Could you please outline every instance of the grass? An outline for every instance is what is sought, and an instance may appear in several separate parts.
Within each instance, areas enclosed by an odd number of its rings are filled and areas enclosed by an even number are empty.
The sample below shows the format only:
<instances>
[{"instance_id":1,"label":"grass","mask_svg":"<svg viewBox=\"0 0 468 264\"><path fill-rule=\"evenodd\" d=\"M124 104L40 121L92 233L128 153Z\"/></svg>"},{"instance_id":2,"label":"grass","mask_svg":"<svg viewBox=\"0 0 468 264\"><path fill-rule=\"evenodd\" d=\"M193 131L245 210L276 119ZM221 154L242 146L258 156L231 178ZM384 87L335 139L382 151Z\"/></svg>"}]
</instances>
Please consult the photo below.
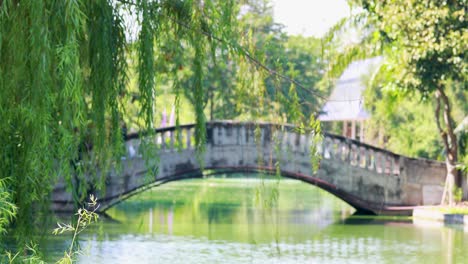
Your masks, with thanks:
<instances>
[{"instance_id":1,"label":"grass","mask_svg":"<svg viewBox=\"0 0 468 264\"><path fill-rule=\"evenodd\" d=\"M459 214L468 215L468 207L442 207L438 209L441 210L439 211L449 214Z\"/></svg>"}]
</instances>

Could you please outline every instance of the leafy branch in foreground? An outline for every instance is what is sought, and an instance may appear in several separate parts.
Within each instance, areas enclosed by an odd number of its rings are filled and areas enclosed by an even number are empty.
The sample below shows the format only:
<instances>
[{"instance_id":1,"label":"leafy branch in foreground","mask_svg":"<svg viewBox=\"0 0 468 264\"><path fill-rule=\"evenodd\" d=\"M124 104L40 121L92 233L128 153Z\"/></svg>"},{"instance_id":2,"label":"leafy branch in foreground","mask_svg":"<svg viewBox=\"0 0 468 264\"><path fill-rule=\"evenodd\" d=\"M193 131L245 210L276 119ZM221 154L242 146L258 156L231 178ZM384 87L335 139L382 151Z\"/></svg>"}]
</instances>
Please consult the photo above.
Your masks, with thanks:
<instances>
[{"instance_id":1,"label":"leafy branch in foreground","mask_svg":"<svg viewBox=\"0 0 468 264\"><path fill-rule=\"evenodd\" d=\"M77 235L84 231L88 226L98 220L99 216L96 212L99 207L97 200L93 195L90 195L90 202L88 202L88 207L93 209L89 210L84 208L79 208L76 214L78 217L76 224L61 223L57 223L58 227L53 230L53 235L59 235L65 232L73 232L72 240L68 251L64 251L64 256L55 263L60 264L70 264L74 262L74 256L81 253L81 252L76 246ZM24 248L15 253L7 251L4 254L0 255L0 262L3 263L5 261L10 264L15 263L23 263L40 264L47 263L42 260L40 252L37 245L33 242L29 242Z\"/></svg>"},{"instance_id":2,"label":"leafy branch in foreground","mask_svg":"<svg viewBox=\"0 0 468 264\"><path fill-rule=\"evenodd\" d=\"M16 207L14 203L12 203L12 199L11 194L7 188L7 186L6 181L10 179L6 178L4 179L0 179L0 234L6 232L6 228L10 223L16 216L17 207Z\"/></svg>"},{"instance_id":3,"label":"leafy branch in foreground","mask_svg":"<svg viewBox=\"0 0 468 264\"><path fill-rule=\"evenodd\" d=\"M73 232L73 237L70 245L69 250L64 253L64 257L56 263L73 263L73 256L81 252L78 250L74 251L74 247L76 243L76 239L78 234L85 230L90 224L97 221L99 217L96 211L99 207L97 200L94 195L90 195L90 201L88 204L89 207L94 209L90 211L84 208L78 209L77 215L78 217L76 225L63 223L57 223L58 227L54 229L53 234L56 235L61 234L65 232Z\"/></svg>"}]
</instances>

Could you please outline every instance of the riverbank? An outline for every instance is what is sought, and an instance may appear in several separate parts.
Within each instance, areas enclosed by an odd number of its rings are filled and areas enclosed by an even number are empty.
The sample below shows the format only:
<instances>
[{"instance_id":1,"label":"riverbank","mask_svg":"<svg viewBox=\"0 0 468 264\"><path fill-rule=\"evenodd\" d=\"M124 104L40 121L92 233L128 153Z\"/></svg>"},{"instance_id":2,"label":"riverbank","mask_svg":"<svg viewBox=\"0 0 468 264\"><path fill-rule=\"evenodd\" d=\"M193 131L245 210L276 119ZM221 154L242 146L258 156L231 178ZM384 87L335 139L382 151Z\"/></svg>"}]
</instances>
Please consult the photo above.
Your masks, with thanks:
<instances>
[{"instance_id":1,"label":"riverbank","mask_svg":"<svg viewBox=\"0 0 468 264\"><path fill-rule=\"evenodd\" d=\"M449 207L445 206L424 206L418 207L413 210L413 221L417 224L418 222L422 222L431 221L440 223L444 225L461 225L465 226L466 231L468 228L468 206L464 205Z\"/></svg>"}]
</instances>

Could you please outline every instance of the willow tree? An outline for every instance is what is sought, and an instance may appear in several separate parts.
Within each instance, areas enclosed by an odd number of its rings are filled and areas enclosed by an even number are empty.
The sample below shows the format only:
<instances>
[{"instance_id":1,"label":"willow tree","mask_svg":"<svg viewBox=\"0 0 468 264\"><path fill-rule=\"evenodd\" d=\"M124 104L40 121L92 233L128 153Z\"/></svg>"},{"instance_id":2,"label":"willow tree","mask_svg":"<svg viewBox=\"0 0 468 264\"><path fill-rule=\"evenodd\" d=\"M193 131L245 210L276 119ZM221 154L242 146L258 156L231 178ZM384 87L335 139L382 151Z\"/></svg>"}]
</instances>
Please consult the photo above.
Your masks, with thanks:
<instances>
[{"instance_id":1,"label":"willow tree","mask_svg":"<svg viewBox=\"0 0 468 264\"><path fill-rule=\"evenodd\" d=\"M389 0L385 1L363 0L351 1L361 7L363 12L355 16L354 25L361 25L363 36L360 42L348 46L336 59L335 69L342 69L344 65L355 59L378 55L384 55L385 62L380 68L374 79L381 81L381 88L386 95L397 94L401 96L410 96L415 93L419 93L423 100L432 100L436 125L438 129L445 151L447 171L447 179L443 201L447 192L449 203L453 203L453 189L457 178L458 148L456 135L454 131L455 125L452 115L452 107L447 92L454 85L461 85L466 87L466 83L468 75L466 54L468 49L468 37L465 0L440 1L428 0L421 1L411 0ZM348 22L344 20L333 30L336 31Z\"/></svg>"},{"instance_id":2,"label":"willow tree","mask_svg":"<svg viewBox=\"0 0 468 264\"><path fill-rule=\"evenodd\" d=\"M207 63L206 51L210 49L224 49L238 54L239 49L230 44L237 38L235 30L237 10L234 1L162 0L149 1L139 0L51 0L45 1L5 0L0 2L0 98L0 139L1 143L0 179L3 188L0 210L7 209L12 213L17 208L15 225L23 228L19 237L26 234L41 210L47 208L50 193L58 177L65 177L71 192L77 171L82 170L78 162L86 151L92 150L93 154L89 161L101 169L107 169L120 156L122 147L121 125L125 112L125 101L128 96L129 44L137 50L137 62L139 117L144 122L143 130L152 128L155 100L156 77L159 73L154 60L159 56L166 56L173 67L173 78L177 79L177 69L182 65L192 68L194 74L192 90L196 117L196 147L202 148L205 138L205 124L201 96L203 92L203 68ZM192 61L170 61L184 49L192 49L195 55ZM156 47L164 45L172 48L165 54L156 54ZM98 189L104 176L97 175L91 184Z\"/></svg>"},{"instance_id":3,"label":"willow tree","mask_svg":"<svg viewBox=\"0 0 468 264\"><path fill-rule=\"evenodd\" d=\"M162 75L169 79L175 94L176 114L180 106L180 97L190 93L196 118L195 143L197 150L202 154L206 137L204 107L208 87L204 85L206 69L216 67L216 59L223 58L237 60L236 101L247 99L253 102L264 102L265 92L264 79L269 73L292 82L285 74L269 69L255 56L256 49L247 35L240 36L237 23L239 12L237 1L231 0L80 0L0 0L0 108L0 138L2 142L0 168L0 232L16 215L13 225L17 226L19 243L26 242L39 215L48 209L51 191L57 179L64 179L77 201L83 200L87 190L103 188L105 171L119 162L123 148L123 120L129 120L126 108L128 101L137 101L138 111L137 122L141 131L150 131L153 127L158 81ZM189 67L192 74L187 86L182 87L181 71ZM294 109L300 109L294 84L288 94L294 98ZM137 91L129 88L129 80L136 73Z\"/></svg>"}]
</instances>

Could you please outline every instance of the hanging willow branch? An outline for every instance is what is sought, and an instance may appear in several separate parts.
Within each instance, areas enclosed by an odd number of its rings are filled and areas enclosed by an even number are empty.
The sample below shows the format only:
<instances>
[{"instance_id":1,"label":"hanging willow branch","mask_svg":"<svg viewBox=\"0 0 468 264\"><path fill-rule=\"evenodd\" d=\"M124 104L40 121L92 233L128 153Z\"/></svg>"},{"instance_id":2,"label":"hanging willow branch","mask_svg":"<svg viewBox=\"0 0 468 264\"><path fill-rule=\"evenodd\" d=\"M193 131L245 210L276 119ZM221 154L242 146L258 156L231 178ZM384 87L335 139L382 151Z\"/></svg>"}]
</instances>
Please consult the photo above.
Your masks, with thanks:
<instances>
[{"instance_id":1,"label":"hanging willow branch","mask_svg":"<svg viewBox=\"0 0 468 264\"><path fill-rule=\"evenodd\" d=\"M65 179L67 186L78 202L86 197L88 191L103 189L107 170L119 160L123 150L122 126L127 114L124 108L130 94L137 94L135 98L139 121L143 120L141 130L148 131L154 126L158 85L156 78L163 74L170 77L176 92L177 117L179 112L181 90L188 91L193 101L196 120L195 143L199 154L203 152L206 139L205 94L204 76L209 60L208 52L215 60L217 53L226 54L230 51L234 58L240 58L250 63L244 67L254 75L246 77L259 86L246 93L262 98L266 92L262 82L266 73L291 82L290 94L297 101L296 87L313 92L285 74L269 68L253 54L253 48L247 49L238 44L237 16L238 12L237 1L197 0L54 0L50 1L4 0L0 2L0 105L0 143L0 181L6 182L9 200L17 207L16 225L27 228L17 229L17 237L26 241L30 233L31 221L40 209L47 209L52 189L58 179ZM178 71L185 67L190 68L192 73L190 87L181 87ZM137 88L129 87L128 78L133 75L137 76ZM136 29L125 28L130 23L137 23ZM91 179L84 177L85 173L95 176ZM6 205L0 202L0 211ZM261 99L262 106L268 104ZM129 34L138 35L134 39Z\"/></svg>"},{"instance_id":2,"label":"hanging willow branch","mask_svg":"<svg viewBox=\"0 0 468 264\"><path fill-rule=\"evenodd\" d=\"M182 65L193 69L193 92L197 122L196 145L202 152L206 137L203 107L203 72L207 62L205 55L207 49L216 50L216 43L197 32L202 31L216 32L228 39L235 31L231 30L235 17L235 1L186 1L168 0L154 1L68 0L58 1L0 0L0 101L0 135L1 145L0 180L8 178L6 189L12 202L17 206L16 226L33 227L31 220L39 208L48 206L51 190L58 178L64 178L77 201L85 197L88 190L104 188L105 172L114 161L118 161L122 151L122 136L121 129L125 114L124 103L129 93L128 78L134 68L138 77L138 102L140 117L144 122L143 130L153 128L155 116L156 76L162 70L155 67L155 61L161 54L157 47L170 46L179 49L192 48L195 55L191 65ZM138 23L138 38L131 40L125 35L132 30L124 29L129 21ZM182 30L173 20L195 25L196 31ZM28 239L29 230L17 229L19 239ZM90 183L83 175L85 171L89 175L90 167L95 177ZM137 49L135 61L129 49ZM1 202L0 210L7 206ZM182 64L178 62L177 67L181 68Z\"/></svg>"}]
</instances>

